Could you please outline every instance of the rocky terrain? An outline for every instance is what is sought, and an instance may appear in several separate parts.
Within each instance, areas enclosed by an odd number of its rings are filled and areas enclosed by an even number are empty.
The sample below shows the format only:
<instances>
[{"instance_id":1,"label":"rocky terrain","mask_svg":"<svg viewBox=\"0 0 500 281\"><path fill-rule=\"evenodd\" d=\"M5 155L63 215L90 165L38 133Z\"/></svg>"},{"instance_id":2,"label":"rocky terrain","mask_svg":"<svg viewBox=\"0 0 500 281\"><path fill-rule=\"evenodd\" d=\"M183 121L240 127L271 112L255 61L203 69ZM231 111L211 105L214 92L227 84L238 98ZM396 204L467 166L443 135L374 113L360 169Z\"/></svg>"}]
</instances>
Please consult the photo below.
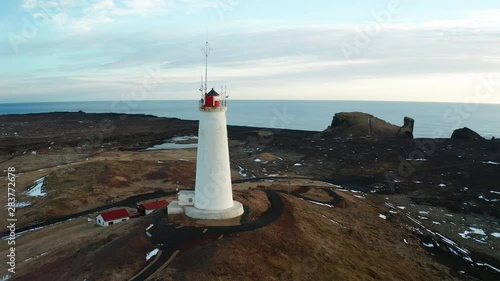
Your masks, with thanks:
<instances>
[{"instance_id":1,"label":"rocky terrain","mask_svg":"<svg viewBox=\"0 0 500 281\"><path fill-rule=\"evenodd\" d=\"M309 280L497 280L499 272L477 262L499 268L500 227L499 223L500 179L500 142L496 140L454 138L450 139L412 139L413 120L405 117L405 126L398 127L365 114L336 114L330 127L323 132L285 130L232 126L228 127L235 196L254 208L254 216L266 211L267 203L255 188L281 189L286 208L285 214L274 224L252 232L247 232L200 244L185 250L166 268L152 276L149 280L236 280ZM109 204L139 194L193 187L196 156L193 140L197 133L197 122L141 115L65 113L0 116L0 168L17 167L17 194L19 227ZM145 266L144 255L155 247L143 234L151 219L133 220L112 228L101 229L85 217L22 234L18 239L19 272L12 280L44 280L40 268L65 280L125 280ZM292 191L301 192L307 187L328 186L343 198L336 207L317 205L290 195ZM473 262L453 253L457 248L447 246L436 232L471 252L467 255ZM320 201L327 195L313 189L305 195ZM8 245L0 243L0 253L4 258ZM39 182L41 196L31 196ZM6 191L2 188L2 201L6 202ZM69 238L65 240L54 239L62 236ZM0 278L8 273L1 271Z\"/></svg>"},{"instance_id":2,"label":"rocky terrain","mask_svg":"<svg viewBox=\"0 0 500 281\"><path fill-rule=\"evenodd\" d=\"M320 137L348 137L352 138L353 137L357 138L361 137L368 138L413 138L414 119L405 116L403 126L399 127L389 123L374 116L366 113L358 112L342 112L334 115L331 125L326 130L319 134Z\"/></svg>"}]
</instances>

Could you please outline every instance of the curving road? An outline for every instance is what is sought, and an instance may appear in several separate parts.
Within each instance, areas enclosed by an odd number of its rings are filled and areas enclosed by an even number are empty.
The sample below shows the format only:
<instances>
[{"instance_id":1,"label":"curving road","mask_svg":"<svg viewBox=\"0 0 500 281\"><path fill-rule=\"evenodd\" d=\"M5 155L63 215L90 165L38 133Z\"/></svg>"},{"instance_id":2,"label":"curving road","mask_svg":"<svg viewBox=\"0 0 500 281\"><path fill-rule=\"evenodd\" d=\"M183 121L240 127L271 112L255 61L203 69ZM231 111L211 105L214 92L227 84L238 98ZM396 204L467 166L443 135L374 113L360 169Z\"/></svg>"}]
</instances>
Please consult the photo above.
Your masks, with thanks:
<instances>
[{"instance_id":1,"label":"curving road","mask_svg":"<svg viewBox=\"0 0 500 281\"><path fill-rule=\"evenodd\" d=\"M181 251L208 240L216 239L222 235L226 235L240 232L256 230L270 224L279 218L284 211L284 204L282 199L278 193L272 190L264 190L270 203L270 207L258 220L242 224L243 225L227 226L199 227L179 227L179 225L172 223L167 216L159 218L155 222L153 227L148 232L152 235L151 239L156 243L160 245L161 255L137 275L129 280L138 281L145 280L158 270L167 265L173 255ZM248 209L244 210L248 213Z\"/></svg>"},{"instance_id":2,"label":"curving road","mask_svg":"<svg viewBox=\"0 0 500 281\"><path fill-rule=\"evenodd\" d=\"M255 230L266 226L277 220L281 216L285 209L283 201L279 193L287 194L286 191L256 188L265 192L270 203L269 209L258 219L254 221L248 222L250 208L244 205L245 212L241 217L241 225L227 226L193 227L181 226L170 221L168 216L162 216L157 218L152 228L148 231L151 235L151 240L160 246L160 251L152 262L145 268L130 280L137 281L146 279L160 269L166 267L179 252L206 241L216 239L223 235L227 235L242 232ZM119 207L126 206L134 208L138 202L177 194L177 191L159 191L155 192L133 196L123 200L95 208L72 214L67 215L52 219L40 223L24 226L15 230L17 234L58 223L115 207ZM296 190L292 191L290 195L314 202L336 205L341 199L331 188L310 186L303 186L306 190L310 188L320 188L327 192L333 200L324 202L306 197ZM319 180L314 178L302 177L259 177L232 181L234 183L251 182L269 179L300 179ZM1 232L2 237L8 236L10 232ZM322 179L320 181L329 182Z\"/></svg>"},{"instance_id":3,"label":"curving road","mask_svg":"<svg viewBox=\"0 0 500 281\"><path fill-rule=\"evenodd\" d=\"M24 232L47 226L58 223L68 220L91 214L97 212L103 211L115 207L122 207L127 206L135 209L137 203L143 201L177 194L177 191L166 192L162 191L158 191L156 192L150 193L133 196L126 199L102 206L80 212L59 217L42 222L21 227L16 229L16 234L20 234ZM1 237L7 237L11 232L6 231L0 234Z\"/></svg>"},{"instance_id":4,"label":"curving road","mask_svg":"<svg viewBox=\"0 0 500 281\"><path fill-rule=\"evenodd\" d=\"M63 216L51 219L46 221L17 228L16 231L17 234L58 223L68 220L91 214L97 212L103 211L111 208L118 207L123 207L127 206L135 209L137 203L143 201L177 194L177 191L157 191L152 193L142 194L130 197L126 199L102 206L87 210L76 213ZM304 179L327 182L328 183L330 181L323 179L318 179L307 177L259 177L255 178L251 178L235 180L232 181L233 184L238 183L251 182L255 182L268 179ZM5 231L0 233L0 237L5 237L11 234L7 231ZM316 201L311 199L307 200ZM294 196L298 196L295 193Z\"/></svg>"},{"instance_id":5,"label":"curving road","mask_svg":"<svg viewBox=\"0 0 500 281\"><path fill-rule=\"evenodd\" d=\"M286 191L282 191L258 188L265 192L270 203L270 207L258 220L250 222L246 222L249 210L245 205L245 213L241 219L241 225L229 226L199 227L180 227L170 221L168 217L164 217L158 218L153 227L148 232L152 235L151 239L160 246L160 256L158 257L142 271L132 278L130 281L136 281L145 280L159 270L167 266L177 254L181 251L208 240L216 239L222 235L226 235L241 232L255 230L267 226L279 218L284 211L285 207L282 198L278 193L287 193ZM310 188L318 188L326 191L332 200L323 202L303 196L299 192L293 191L290 195L307 200L325 204L330 204L334 205L339 203L341 199L334 191L329 188L310 186L304 186L305 192ZM248 181L252 181L256 179L248 179Z\"/></svg>"}]
</instances>

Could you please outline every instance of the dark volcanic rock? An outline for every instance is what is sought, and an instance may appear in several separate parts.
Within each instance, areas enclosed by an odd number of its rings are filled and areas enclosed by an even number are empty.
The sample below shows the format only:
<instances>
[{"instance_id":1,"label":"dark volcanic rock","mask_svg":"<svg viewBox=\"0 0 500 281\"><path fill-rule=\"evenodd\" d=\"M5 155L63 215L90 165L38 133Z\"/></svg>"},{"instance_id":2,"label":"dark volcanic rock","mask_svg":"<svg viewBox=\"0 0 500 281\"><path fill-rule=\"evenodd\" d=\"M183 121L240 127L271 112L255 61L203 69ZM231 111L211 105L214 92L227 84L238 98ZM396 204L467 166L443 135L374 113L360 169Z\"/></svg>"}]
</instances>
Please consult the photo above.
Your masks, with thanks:
<instances>
[{"instance_id":1,"label":"dark volcanic rock","mask_svg":"<svg viewBox=\"0 0 500 281\"><path fill-rule=\"evenodd\" d=\"M56 146L86 147L88 149L117 146L124 148L147 147L159 143L168 138L181 135L195 135L197 131L197 122L172 118L160 118L152 115L103 113L89 114L82 112L54 112L48 113L10 115L0 115L0 126L2 127L0 137L0 154L22 153L27 150L36 150Z\"/></svg>"},{"instance_id":2,"label":"dark volcanic rock","mask_svg":"<svg viewBox=\"0 0 500 281\"><path fill-rule=\"evenodd\" d=\"M391 124L370 114L359 112L343 112L341 113L336 113L333 118L331 125L326 130L319 134L320 137L352 137L357 138L361 137L368 138L413 138L414 119L407 117L404 118L404 125L401 127Z\"/></svg>"},{"instance_id":3,"label":"dark volcanic rock","mask_svg":"<svg viewBox=\"0 0 500 281\"><path fill-rule=\"evenodd\" d=\"M476 132L466 127L460 129L456 129L452 134L451 139L485 139Z\"/></svg>"}]
</instances>

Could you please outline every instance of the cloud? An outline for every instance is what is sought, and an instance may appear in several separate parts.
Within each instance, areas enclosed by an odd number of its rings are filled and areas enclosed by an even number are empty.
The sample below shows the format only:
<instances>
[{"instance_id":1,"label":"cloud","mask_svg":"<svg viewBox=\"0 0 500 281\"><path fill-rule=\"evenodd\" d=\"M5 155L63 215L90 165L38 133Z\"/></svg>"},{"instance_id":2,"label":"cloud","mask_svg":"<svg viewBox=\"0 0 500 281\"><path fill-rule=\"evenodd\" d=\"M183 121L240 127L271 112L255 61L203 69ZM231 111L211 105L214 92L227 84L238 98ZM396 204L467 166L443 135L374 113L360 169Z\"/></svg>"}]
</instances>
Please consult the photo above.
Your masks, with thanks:
<instances>
[{"instance_id":1,"label":"cloud","mask_svg":"<svg viewBox=\"0 0 500 281\"><path fill-rule=\"evenodd\" d=\"M362 99L457 101L474 87L480 77L487 74L496 74L500 68L500 10L456 14L448 20L402 18L383 27L379 35L372 38L367 46L349 60L345 57L340 47L343 42L351 44L365 24L297 23L291 23L279 19L223 21L213 21L208 25L212 32L210 38L214 50L210 57L209 79L212 86L226 84L237 93L239 98L261 98ZM196 99L200 73L204 63L200 49L205 38L206 26L188 25L181 28L167 19L167 15L179 10L213 8L217 1L174 1L140 0L118 1L107 0L81 1L57 0L58 9L52 20L56 30L46 29L48 36L42 34L23 48L23 58L52 58L49 65L26 64L22 76L11 74L11 69L0 71L4 77L0 96L39 95L40 99L60 93L62 99L68 99L67 93L81 93L77 97L85 99L113 99L142 82L142 69L158 64L165 80L147 98L175 98L181 94L189 98L192 91ZM42 1L29 0L23 2L23 8L33 14L42 9ZM1 57L4 51L0 49L0 56L7 65L16 65L15 58Z\"/></svg>"},{"instance_id":2,"label":"cloud","mask_svg":"<svg viewBox=\"0 0 500 281\"><path fill-rule=\"evenodd\" d=\"M21 7L33 15L50 9L51 22L64 29L77 32L90 31L100 27L100 25L113 22L123 17L132 16L146 16L163 13L173 6L174 1L148 0L131 0L125 1L103 0L80 1L70 0L54 0L49 2L45 2L40 0L25 0Z\"/></svg>"},{"instance_id":3,"label":"cloud","mask_svg":"<svg viewBox=\"0 0 500 281\"><path fill-rule=\"evenodd\" d=\"M33 15L50 10L51 22L61 28L75 32L86 32L98 29L102 24L115 22L125 18L138 17L153 18L158 16L163 17L177 13L182 13L189 14L199 10L210 8L215 11L222 5L226 5L225 1L217 0L127 0L122 1L110 0L91 0L87 1L65 0L54 0L50 1L36 0L24 0L20 7Z\"/></svg>"}]
</instances>

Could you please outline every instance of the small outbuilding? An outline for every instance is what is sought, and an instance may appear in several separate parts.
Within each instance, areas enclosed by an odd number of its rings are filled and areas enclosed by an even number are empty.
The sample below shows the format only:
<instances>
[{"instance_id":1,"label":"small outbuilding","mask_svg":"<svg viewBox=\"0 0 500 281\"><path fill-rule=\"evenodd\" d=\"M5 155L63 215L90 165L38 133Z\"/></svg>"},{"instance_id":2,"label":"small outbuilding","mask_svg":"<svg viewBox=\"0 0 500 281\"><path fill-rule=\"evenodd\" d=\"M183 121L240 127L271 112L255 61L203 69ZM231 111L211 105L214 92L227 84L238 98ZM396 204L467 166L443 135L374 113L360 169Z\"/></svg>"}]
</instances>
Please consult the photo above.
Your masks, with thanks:
<instances>
[{"instance_id":1,"label":"small outbuilding","mask_svg":"<svg viewBox=\"0 0 500 281\"><path fill-rule=\"evenodd\" d=\"M128 211L125 209L118 209L114 210L103 212L98 215L96 219L97 224L101 226L105 227L121 222L125 221L130 219L130 215Z\"/></svg>"},{"instance_id":2,"label":"small outbuilding","mask_svg":"<svg viewBox=\"0 0 500 281\"><path fill-rule=\"evenodd\" d=\"M182 190L178 192L178 200L172 201L168 206L168 207L167 211L168 215L175 215L184 214L184 208L190 206L194 206L195 192L194 190Z\"/></svg>"},{"instance_id":3,"label":"small outbuilding","mask_svg":"<svg viewBox=\"0 0 500 281\"><path fill-rule=\"evenodd\" d=\"M166 200L156 200L158 201L153 201L140 204L137 207L138 213L140 213L142 215L148 215L157 209L164 207L168 205L168 201Z\"/></svg>"},{"instance_id":4,"label":"small outbuilding","mask_svg":"<svg viewBox=\"0 0 500 281\"><path fill-rule=\"evenodd\" d=\"M178 192L178 205L183 206L192 206L194 205L195 191L191 190L182 190Z\"/></svg>"}]
</instances>

